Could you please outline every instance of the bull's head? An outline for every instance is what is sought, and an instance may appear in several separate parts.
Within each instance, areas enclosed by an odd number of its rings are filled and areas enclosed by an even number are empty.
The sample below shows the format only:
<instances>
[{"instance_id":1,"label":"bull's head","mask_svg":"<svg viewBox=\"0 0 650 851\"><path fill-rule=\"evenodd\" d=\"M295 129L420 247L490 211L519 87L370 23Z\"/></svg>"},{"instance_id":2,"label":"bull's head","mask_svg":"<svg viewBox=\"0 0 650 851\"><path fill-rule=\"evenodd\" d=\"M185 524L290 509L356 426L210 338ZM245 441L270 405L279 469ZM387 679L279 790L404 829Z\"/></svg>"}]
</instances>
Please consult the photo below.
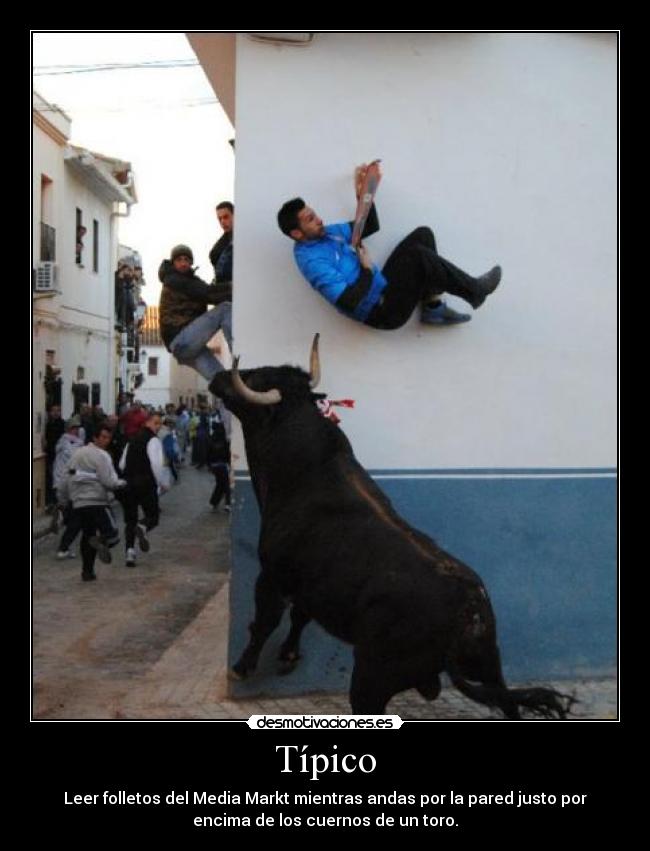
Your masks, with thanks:
<instances>
[{"instance_id":1,"label":"bull's head","mask_svg":"<svg viewBox=\"0 0 650 851\"><path fill-rule=\"evenodd\" d=\"M223 399L225 405L236 414L240 415L242 402L257 406L271 406L279 404L287 395L307 395L316 387L320 379L320 369L318 349L319 333L313 339L310 357L310 374L293 367L267 367L239 372L239 357L234 358L231 372L217 373L210 386L211 392Z\"/></svg>"}]
</instances>

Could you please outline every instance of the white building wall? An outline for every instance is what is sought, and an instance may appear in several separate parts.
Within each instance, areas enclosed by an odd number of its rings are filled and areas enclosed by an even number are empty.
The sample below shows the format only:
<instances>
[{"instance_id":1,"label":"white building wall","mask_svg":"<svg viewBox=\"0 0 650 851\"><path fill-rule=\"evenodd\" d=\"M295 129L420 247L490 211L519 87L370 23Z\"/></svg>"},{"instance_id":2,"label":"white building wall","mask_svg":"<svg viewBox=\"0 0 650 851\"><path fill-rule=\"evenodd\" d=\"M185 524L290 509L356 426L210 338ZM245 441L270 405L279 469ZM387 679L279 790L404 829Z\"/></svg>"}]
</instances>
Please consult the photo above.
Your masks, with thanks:
<instances>
[{"instance_id":1,"label":"white building wall","mask_svg":"<svg viewBox=\"0 0 650 851\"><path fill-rule=\"evenodd\" d=\"M147 405L164 406L171 401L170 370L171 366L170 362L171 358L164 346L143 345L140 349L146 351L146 357L141 365L144 376L144 382L135 392L135 397ZM150 358L158 358L158 375L149 375L148 367Z\"/></svg>"},{"instance_id":2,"label":"white building wall","mask_svg":"<svg viewBox=\"0 0 650 851\"><path fill-rule=\"evenodd\" d=\"M111 204L98 198L69 169L66 173L66 204L60 248L60 284L62 291L59 314L61 322L60 332L62 356L63 399L64 415L72 409L71 383L77 381L77 367L84 367L84 381L90 386L94 381L101 384L101 405L105 411L113 410L115 404L114 275L116 264L114 230L116 226ZM87 229L81 265L75 263L76 224L75 211L77 207L83 211L83 223ZM93 272L93 218L99 222L98 272Z\"/></svg>"},{"instance_id":3,"label":"white building wall","mask_svg":"<svg viewBox=\"0 0 650 851\"><path fill-rule=\"evenodd\" d=\"M52 320L41 313L41 319L34 317L34 326L32 351L33 355L33 366L32 375L33 385L32 430L33 438L32 443L34 458L41 456L41 447L45 423L45 391L43 382L45 377L46 354L48 350L57 352L60 360L60 353L58 331L49 324ZM66 415L65 410L62 415Z\"/></svg>"},{"instance_id":4,"label":"white building wall","mask_svg":"<svg viewBox=\"0 0 650 851\"><path fill-rule=\"evenodd\" d=\"M333 397L354 397L356 410L345 412L343 425L361 462L369 468L607 467L616 465L616 174L617 46L612 34L318 34L308 49L262 45L239 34L237 48L237 146L234 321L237 352L243 354L242 367L289 362L305 364L313 332L321 331L322 387ZM382 265L395 243L422 223L433 227L441 254L472 274L481 274L498 262L504 269L502 285L465 326L439 329L421 326L415 318L399 331L379 332L346 319L307 286L294 265L291 242L278 231L275 214L283 201L300 194L328 223L350 219L354 215L353 166L377 157L383 160L384 177L376 199L382 231L366 241L373 258ZM463 311L468 306L450 296L449 302Z\"/></svg>"},{"instance_id":5,"label":"white building wall","mask_svg":"<svg viewBox=\"0 0 650 851\"><path fill-rule=\"evenodd\" d=\"M210 400L211 398L208 388L208 382L192 368L178 364L171 356L170 359L170 400L178 406L180 397L183 397L184 403L189 406L198 404L198 394L205 396Z\"/></svg>"},{"instance_id":6,"label":"white building wall","mask_svg":"<svg viewBox=\"0 0 650 851\"><path fill-rule=\"evenodd\" d=\"M63 139L58 142L35 123L33 127L32 245L33 267L37 267L40 259L41 223L44 219L42 207L41 178L43 174L53 181L49 190L51 194L49 209L46 215L46 224L56 229L56 249L58 262L62 243L61 229L63 220L64 188ZM56 295L36 297L33 302L32 372L33 390L32 421L32 442L34 459L40 458L45 416L45 395L43 380L45 376L46 352L50 350L60 354L57 326L60 297ZM69 136L71 122L61 113L53 111L45 101L35 94L34 105L37 109L48 109L44 114L48 122L65 137Z\"/></svg>"},{"instance_id":7,"label":"white building wall","mask_svg":"<svg viewBox=\"0 0 650 851\"><path fill-rule=\"evenodd\" d=\"M51 189L52 196L51 215L47 216L48 220L46 224L56 228L57 233L56 238L57 260L62 246L62 236L60 229L63 222L64 185L64 169L62 147L38 127L34 127L33 164L32 234L34 263L38 263L40 256L40 224L43 219L41 205L41 176L45 175L53 181Z\"/></svg>"},{"instance_id":8,"label":"white building wall","mask_svg":"<svg viewBox=\"0 0 650 851\"><path fill-rule=\"evenodd\" d=\"M172 402L177 408L181 397L188 406L193 398L195 405L199 394L211 399L208 387L208 383L192 368L178 364L164 347L146 344L142 347L147 353L146 362L142 364L145 381L135 392L135 398L147 405L162 406ZM148 375L148 361L150 357L158 357L158 376L152 376Z\"/></svg>"}]
</instances>

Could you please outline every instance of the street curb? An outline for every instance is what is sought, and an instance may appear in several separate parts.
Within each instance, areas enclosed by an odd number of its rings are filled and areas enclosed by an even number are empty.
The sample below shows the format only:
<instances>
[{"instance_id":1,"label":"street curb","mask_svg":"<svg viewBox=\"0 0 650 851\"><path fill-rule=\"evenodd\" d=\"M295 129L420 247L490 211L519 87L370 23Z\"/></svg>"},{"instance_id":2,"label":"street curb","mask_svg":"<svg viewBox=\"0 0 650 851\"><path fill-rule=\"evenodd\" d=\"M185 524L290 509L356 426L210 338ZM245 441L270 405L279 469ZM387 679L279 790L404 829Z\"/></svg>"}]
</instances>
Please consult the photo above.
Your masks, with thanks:
<instances>
[{"instance_id":1,"label":"street curb","mask_svg":"<svg viewBox=\"0 0 650 851\"><path fill-rule=\"evenodd\" d=\"M45 523L41 520L33 523L32 530L32 539L35 540L43 538L50 534L54 534L51 527L52 523L51 518L47 518L47 522Z\"/></svg>"}]
</instances>

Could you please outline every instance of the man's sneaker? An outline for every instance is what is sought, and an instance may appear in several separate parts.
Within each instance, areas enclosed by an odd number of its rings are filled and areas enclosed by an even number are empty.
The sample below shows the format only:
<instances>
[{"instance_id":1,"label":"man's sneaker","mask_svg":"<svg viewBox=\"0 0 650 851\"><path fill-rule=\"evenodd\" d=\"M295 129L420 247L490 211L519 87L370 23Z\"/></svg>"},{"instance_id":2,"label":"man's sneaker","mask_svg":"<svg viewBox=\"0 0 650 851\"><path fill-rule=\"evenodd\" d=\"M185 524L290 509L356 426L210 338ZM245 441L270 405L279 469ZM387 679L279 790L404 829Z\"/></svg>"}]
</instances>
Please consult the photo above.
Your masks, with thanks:
<instances>
[{"instance_id":1,"label":"man's sneaker","mask_svg":"<svg viewBox=\"0 0 650 851\"><path fill-rule=\"evenodd\" d=\"M488 295L492 293L500 283L502 272L501 266L497 265L488 272L477 279L477 292L472 301L472 306L475 310L482 305Z\"/></svg>"},{"instance_id":2,"label":"man's sneaker","mask_svg":"<svg viewBox=\"0 0 650 851\"><path fill-rule=\"evenodd\" d=\"M97 580L97 575L93 572L91 573L82 573L81 577L84 582Z\"/></svg>"},{"instance_id":3,"label":"man's sneaker","mask_svg":"<svg viewBox=\"0 0 650 851\"><path fill-rule=\"evenodd\" d=\"M222 511L228 513L232 512L231 511L231 507L229 504L225 504L222 508Z\"/></svg>"},{"instance_id":4,"label":"man's sneaker","mask_svg":"<svg viewBox=\"0 0 650 851\"><path fill-rule=\"evenodd\" d=\"M466 322L470 320L471 316L467 314L461 314L450 308L445 302L441 302L434 307L423 307L421 314L420 321L425 324L440 325L458 324Z\"/></svg>"},{"instance_id":5,"label":"man's sneaker","mask_svg":"<svg viewBox=\"0 0 650 851\"><path fill-rule=\"evenodd\" d=\"M126 551L126 567L136 567L136 550L133 548L128 548Z\"/></svg>"},{"instance_id":6,"label":"man's sneaker","mask_svg":"<svg viewBox=\"0 0 650 851\"><path fill-rule=\"evenodd\" d=\"M63 550L57 552L56 557L58 560L69 559L75 558L75 552L71 549L63 551Z\"/></svg>"},{"instance_id":7,"label":"man's sneaker","mask_svg":"<svg viewBox=\"0 0 650 851\"><path fill-rule=\"evenodd\" d=\"M95 549L99 558L104 564L110 564L112 560L110 549L101 538L97 536L89 537L89 545Z\"/></svg>"},{"instance_id":8,"label":"man's sneaker","mask_svg":"<svg viewBox=\"0 0 650 851\"><path fill-rule=\"evenodd\" d=\"M140 548L142 552L148 552L150 549L150 544L146 536L146 530L143 524L138 523L136 526L135 533Z\"/></svg>"}]
</instances>

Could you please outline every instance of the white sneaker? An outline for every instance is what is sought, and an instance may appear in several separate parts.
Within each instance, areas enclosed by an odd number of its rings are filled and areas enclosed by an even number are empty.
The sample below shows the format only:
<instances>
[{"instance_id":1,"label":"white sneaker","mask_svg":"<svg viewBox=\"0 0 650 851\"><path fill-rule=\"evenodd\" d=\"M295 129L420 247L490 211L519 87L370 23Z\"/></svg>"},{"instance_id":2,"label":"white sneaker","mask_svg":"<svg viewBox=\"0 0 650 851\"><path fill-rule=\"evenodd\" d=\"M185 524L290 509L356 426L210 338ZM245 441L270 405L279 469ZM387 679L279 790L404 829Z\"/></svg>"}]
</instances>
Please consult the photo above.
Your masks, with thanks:
<instances>
[{"instance_id":1,"label":"white sneaker","mask_svg":"<svg viewBox=\"0 0 650 851\"><path fill-rule=\"evenodd\" d=\"M136 567L136 551L133 547L126 550L126 567Z\"/></svg>"},{"instance_id":2,"label":"white sneaker","mask_svg":"<svg viewBox=\"0 0 650 851\"><path fill-rule=\"evenodd\" d=\"M75 558L75 553L71 550L67 550L63 551L58 551L55 557L59 560L70 558Z\"/></svg>"}]
</instances>

